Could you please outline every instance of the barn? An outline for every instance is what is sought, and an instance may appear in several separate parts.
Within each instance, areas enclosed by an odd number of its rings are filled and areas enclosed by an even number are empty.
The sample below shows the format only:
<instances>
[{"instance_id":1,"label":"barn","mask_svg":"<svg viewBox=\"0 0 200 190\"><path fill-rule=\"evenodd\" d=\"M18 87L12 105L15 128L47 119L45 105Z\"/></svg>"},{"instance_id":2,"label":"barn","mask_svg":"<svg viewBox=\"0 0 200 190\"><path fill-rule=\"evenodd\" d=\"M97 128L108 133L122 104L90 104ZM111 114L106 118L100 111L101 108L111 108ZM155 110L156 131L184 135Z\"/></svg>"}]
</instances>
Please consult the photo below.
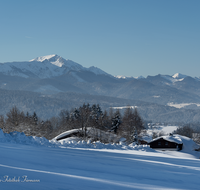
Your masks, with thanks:
<instances>
[{"instance_id":1,"label":"barn","mask_svg":"<svg viewBox=\"0 0 200 190\"><path fill-rule=\"evenodd\" d=\"M171 136L162 136L155 139L154 139L148 143L150 146L150 148L158 149L163 150L182 150L183 144L181 139L177 136L169 135Z\"/></svg>"}]
</instances>

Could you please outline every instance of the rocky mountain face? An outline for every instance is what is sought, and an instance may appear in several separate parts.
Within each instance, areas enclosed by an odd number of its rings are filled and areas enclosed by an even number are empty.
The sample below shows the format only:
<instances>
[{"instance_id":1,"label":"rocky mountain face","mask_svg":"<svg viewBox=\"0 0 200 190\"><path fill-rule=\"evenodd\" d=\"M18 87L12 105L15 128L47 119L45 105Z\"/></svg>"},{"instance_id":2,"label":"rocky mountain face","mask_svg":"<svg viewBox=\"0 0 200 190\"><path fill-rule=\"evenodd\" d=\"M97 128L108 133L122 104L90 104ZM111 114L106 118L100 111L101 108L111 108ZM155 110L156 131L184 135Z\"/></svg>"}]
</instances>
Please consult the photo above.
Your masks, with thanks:
<instances>
[{"instance_id":1,"label":"rocky mountain face","mask_svg":"<svg viewBox=\"0 0 200 190\"><path fill-rule=\"evenodd\" d=\"M115 77L95 67L86 68L81 65L70 60L67 60L57 55L50 55L48 56L39 57L26 62L18 62L0 63L0 87L2 94L5 90L8 95L8 99L14 96L10 94L21 94L21 96L29 92L33 92L35 102L42 97L44 99L50 98L52 102L56 103L61 95L62 93L62 99L68 102L66 107L73 107L69 99L66 100L65 96L67 96L71 93L76 93L76 97L79 96L80 102L92 102L90 99L86 98L92 95L94 103L98 103L104 105L104 108L120 106L125 106L129 104L132 106L138 106L138 109L141 109L141 113L145 119L152 120L166 121L168 120L172 110L180 116L169 120L173 121L181 120L181 113L190 113L185 122L190 121L197 121L200 117L198 116L200 101L200 79L176 73L174 76L165 75L149 76L145 78L141 77L136 78L132 77ZM152 111L155 107L157 111L157 116L151 114L146 110ZM26 103L22 101L20 105L23 108L27 107ZM109 100L110 97L116 98L114 102ZM12 104L20 104L12 99ZM52 112L44 116L55 114ZM136 105L140 101L140 106ZM36 106L38 110L40 106ZM17 102L18 97L15 97ZM141 105L147 105L145 107Z\"/></svg>"}]
</instances>

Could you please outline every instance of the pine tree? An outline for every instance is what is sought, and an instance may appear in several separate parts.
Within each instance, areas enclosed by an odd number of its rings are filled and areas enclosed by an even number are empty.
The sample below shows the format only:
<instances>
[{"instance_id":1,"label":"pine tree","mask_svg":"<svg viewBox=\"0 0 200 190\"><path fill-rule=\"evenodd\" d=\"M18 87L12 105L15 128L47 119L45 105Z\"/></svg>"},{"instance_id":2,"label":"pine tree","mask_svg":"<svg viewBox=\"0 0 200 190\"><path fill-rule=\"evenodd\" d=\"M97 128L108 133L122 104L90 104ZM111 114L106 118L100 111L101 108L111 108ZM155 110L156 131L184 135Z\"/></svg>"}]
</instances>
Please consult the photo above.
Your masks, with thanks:
<instances>
[{"instance_id":1,"label":"pine tree","mask_svg":"<svg viewBox=\"0 0 200 190\"><path fill-rule=\"evenodd\" d=\"M113 115L115 115L113 119L112 117L112 124L111 131L114 131L114 133L117 133L117 131L121 123L121 119L119 110L117 110L115 114Z\"/></svg>"},{"instance_id":2,"label":"pine tree","mask_svg":"<svg viewBox=\"0 0 200 190\"><path fill-rule=\"evenodd\" d=\"M38 123L38 118L36 112L34 112L32 117L33 119L34 124L37 125Z\"/></svg>"}]
</instances>

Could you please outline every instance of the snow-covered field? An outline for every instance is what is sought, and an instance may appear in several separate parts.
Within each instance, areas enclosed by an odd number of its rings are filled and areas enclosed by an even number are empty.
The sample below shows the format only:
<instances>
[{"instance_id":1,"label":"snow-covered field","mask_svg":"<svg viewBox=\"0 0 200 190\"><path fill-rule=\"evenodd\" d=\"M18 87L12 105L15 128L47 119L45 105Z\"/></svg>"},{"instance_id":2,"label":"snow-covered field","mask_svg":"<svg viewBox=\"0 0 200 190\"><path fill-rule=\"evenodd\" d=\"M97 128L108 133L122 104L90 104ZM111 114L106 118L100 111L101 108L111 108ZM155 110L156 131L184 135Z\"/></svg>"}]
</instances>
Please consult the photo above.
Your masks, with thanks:
<instances>
[{"instance_id":1,"label":"snow-covered field","mask_svg":"<svg viewBox=\"0 0 200 190\"><path fill-rule=\"evenodd\" d=\"M77 143L67 143L63 146L57 143L50 142L43 138L29 137L19 133L5 134L4 135L0 129L0 189L4 190L11 189L21 190L26 189L70 190L89 189L113 189L117 190L128 189L157 190L188 189L200 189L200 169L199 152L195 153L186 149L180 152L174 151L169 151L161 152L153 150L146 146L107 145L97 143L96 146L81 142Z\"/></svg>"},{"instance_id":2,"label":"snow-covered field","mask_svg":"<svg viewBox=\"0 0 200 190\"><path fill-rule=\"evenodd\" d=\"M149 135L152 135L153 132L159 133L162 132L165 134L170 134L171 133L179 127L177 126L171 126L157 125L159 126L155 126L151 129L148 129L147 132Z\"/></svg>"},{"instance_id":3,"label":"snow-covered field","mask_svg":"<svg viewBox=\"0 0 200 190\"><path fill-rule=\"evenodd\" d=\"M182 108L187 107L185 106L196 105L198 107L200 107L200 104L196 103L179 103L181 104L168 103L167 105L172 107L179 108L179 109Z\"/></svg>"}]
</instances>

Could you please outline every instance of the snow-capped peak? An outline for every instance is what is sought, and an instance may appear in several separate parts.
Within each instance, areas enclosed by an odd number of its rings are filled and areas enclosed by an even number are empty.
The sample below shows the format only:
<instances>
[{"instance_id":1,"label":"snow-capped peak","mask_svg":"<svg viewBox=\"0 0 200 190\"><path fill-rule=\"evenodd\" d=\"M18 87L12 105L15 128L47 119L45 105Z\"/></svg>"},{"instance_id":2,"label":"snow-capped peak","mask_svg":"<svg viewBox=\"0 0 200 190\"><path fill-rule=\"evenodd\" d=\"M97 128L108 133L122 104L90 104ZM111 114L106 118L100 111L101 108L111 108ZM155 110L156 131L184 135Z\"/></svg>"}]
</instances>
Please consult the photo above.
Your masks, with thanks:
<instances>
[{"instance_id":1,"label":"snow-capped peak","mask_svg":"<svg viewBox=\"0 0 200 190\"><path fill-rule=\"evenodd\" d=\"M88 70L96 74L97 75L108 75L107 73L95 67L86 68L81 65L77 63L67 59L67 60L55 54L51 54L53 55L42 56L38 57L27 62L12 62L8 63L0 64L0 73L2 73L8 75L24 77L26 78L30 77L34 77L36 76L40 78L49 78L62 75L70 71L84 71Z\"/></svg>"},{"instance_id":2,"label":"snow-capped peak","mask_svg":"<svg viewBox=\"0 0 200 190\"><path fill-rule=\"evenodd\" d=\"M53 55L50 55L38 57L29 61L30 62L36 62L49 63L58 67L62 67L66 68L73 70L80 70L84 68L79 64L67 59L67 60L55 54L51 54Z\"/></svg>"},{"instance_id":3,"label":"snow-capped peak","mask_svg":"<svg viewBox=\"0 0 200 190\"><path fill-rule=\"evenodd\" d=\"M58 55L54 54L51 54L53 55L41 56L36 58L29 61L30 62L36 61L41 62L45 61L43 60L48 60Z\"/></svg>"},{"instance_id":4,"label":"snow-capped peak","mask_svg":"<svg viewBox=\"0 0 200 190\"><path fill-rule=\"evenodd\" d=\"M50 55L38 57L29 61L30 62L43 62L47 61L45 62L50 62L50 63L59 67L62 67L65 63L65 62L69 60L66 60L59 56L55 54L52 55Z\"/></svg>"},{"instance_id":5,"label":"snow-capped peak","mask_svg":"<svg viewBox=\"0 0 200 190\"><path fill-rule=\"evenodd\" d=\"M183 75L179 73L177 73L171 76L169 75L160 75L161 77L167 80L171 83L175 83L183 80L184 80L184 78L188 76L184 75Z\"/></svg>"},{"instance_id":6,"label":"snow-capped peak","mask_svg":"<svg viewBox=\"0 0 200 190\"><path fill-rule=\"evenodd\" d=\"M181 73L177 73L173 75L172 78L177 79L185 79L183 78L187 77L187 75L179 74Z\"/></svg>"}]
</instances>

